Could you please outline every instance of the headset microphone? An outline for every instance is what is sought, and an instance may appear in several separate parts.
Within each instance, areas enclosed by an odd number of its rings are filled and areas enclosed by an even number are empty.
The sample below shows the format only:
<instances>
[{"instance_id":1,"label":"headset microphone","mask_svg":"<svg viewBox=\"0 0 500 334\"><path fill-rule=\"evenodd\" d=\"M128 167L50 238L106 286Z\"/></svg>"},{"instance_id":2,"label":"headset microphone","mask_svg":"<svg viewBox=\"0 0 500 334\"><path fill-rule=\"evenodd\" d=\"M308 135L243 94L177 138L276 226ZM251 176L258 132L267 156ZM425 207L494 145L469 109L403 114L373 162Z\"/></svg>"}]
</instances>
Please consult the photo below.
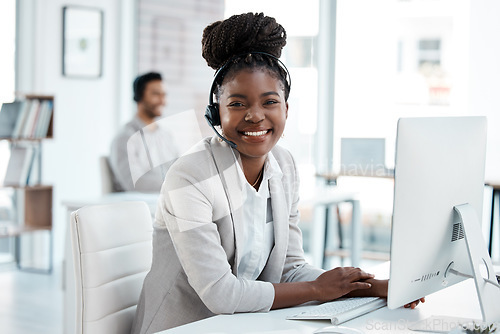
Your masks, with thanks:
<instances>
[{"instance_id":1,"label":"headset microphone","mask_svg":"<svg viewBox=\"0 0 500 334\"><path fill-rule=\"evenodd\" d=\"M205 117L208 123L214 131L218 137L224 141L234 149L236 149L237 145L233 142L228 140L221 135L215 128L210 119L209 116L205 115Z\"/></svg>"}]
</instances>

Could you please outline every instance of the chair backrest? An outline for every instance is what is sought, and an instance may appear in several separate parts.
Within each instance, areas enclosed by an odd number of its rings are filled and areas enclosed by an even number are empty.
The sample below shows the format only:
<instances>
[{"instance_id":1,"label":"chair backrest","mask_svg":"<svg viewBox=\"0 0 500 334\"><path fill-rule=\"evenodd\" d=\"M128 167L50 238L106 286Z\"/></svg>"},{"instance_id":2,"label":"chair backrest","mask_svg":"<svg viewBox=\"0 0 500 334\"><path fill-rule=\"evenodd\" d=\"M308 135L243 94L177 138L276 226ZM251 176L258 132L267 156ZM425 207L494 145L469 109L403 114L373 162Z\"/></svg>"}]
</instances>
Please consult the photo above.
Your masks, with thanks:
<instances>
[{"instance_id":1,"label":"chair backrest","mask_svg":"<svg viewBox=\"0 0 500 334\"><path fill-rule=\"evenodd\" d=\"M121 334L130 332L145 275L151 267L152 255L152 221L150 211L145 202L122 202L105 205L86 206L71 214L71 231L72 249L75 268L76 302L76 334Z\"/></svg>"},{"instance_id":2,"label":"chair backrest","mask_svg":"<svg viewBox=\"0 0 500 334\"><path fill-rule=\"evenodd\" d=\"M114 180L113 173L110 166L108 157L106 156L100 156L99 159L99 164L101 179L101 188L102 194L106 194L110 193L115 192L114 186L113 183Z\"/></svg>"}]
</instances>

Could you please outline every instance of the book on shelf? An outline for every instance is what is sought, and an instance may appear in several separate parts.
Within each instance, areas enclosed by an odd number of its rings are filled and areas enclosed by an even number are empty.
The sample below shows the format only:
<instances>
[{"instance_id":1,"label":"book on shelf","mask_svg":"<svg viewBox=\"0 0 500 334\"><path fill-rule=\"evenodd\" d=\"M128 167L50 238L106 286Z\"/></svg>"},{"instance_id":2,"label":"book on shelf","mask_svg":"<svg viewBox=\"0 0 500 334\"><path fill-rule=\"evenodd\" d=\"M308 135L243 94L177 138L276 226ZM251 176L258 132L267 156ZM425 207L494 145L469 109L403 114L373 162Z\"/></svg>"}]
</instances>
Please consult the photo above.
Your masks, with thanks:
<instances>
[{"instance_id":1,"label":"book on shelf","mask_svg":"<svg viewBox=\"0 0 500 334\"><path fill-rule=\"evenodd\" d=\"M27 185L29 181L30 174L33 164L35 156L35 149L32 147L22 147L14 146L11 150L11 154L5 175L3 185L6 186L17 186L22 187Z\"/></svg>"},{"instance_id":2,"label":"book on shelf","mask_svg":"<svg viewBox=\"0 0 500 334\"><path fill-rule=\"evenodd\" d=\"M35 128L34 135L35 138L42 138L48 135L49 128L53 110L53 101L49 100L43 100L42 102L42 106L41 106L39 119L37 123L37 127Z\"/></svg>"},{"instance_id":3,"label":"book on shelf","mask_svg":"<svg viewBox=\"0 0 500 334\"><path fill-rule=\"evenodd\" d=\"M31 100L23 100L18 111L18 116L15 127L12 134L12 138L20 138L21 136L22 130L27 119L27 117L29 113L31 102Z\"/></svg>"},{"instance_id":4,"label":"book on shelf","mask_svg":"<svg viewBox=\"0 0 500 334\"><path fill-rule=\"evenodd\" d=\"M18 100L12 103L3 103L0 115L0 138L27 139L37 139L47 137L53 112L53 101L50 99L29 98L29 99Z\"/></svg>"},{"instance_id":5,"label":"book on shelf","mask_svg":"<svg viewBox=\"0 0 500 334\"><path fill-rule=\"evenodd\" d=\"M37 116L39 112L40 106L40 101L36 99L32 99L31 102L26 121L22 129L22 135L19 137L26 138L32 138L31 133L36 124Z\"/></svg>"},{"instance_id":6,"label":"book on shelf","mask_svg":"<svg viewBox=\"0 0 500 334\"><path fill-rule=\"evenodd\" d=\"M15 101L11 103L3 103L0 112L0 138L8 138L12 137L12 135L16 126L16 123L18 116L19 111L21 107L22 101Z\"/></svg>"}]
</instances>

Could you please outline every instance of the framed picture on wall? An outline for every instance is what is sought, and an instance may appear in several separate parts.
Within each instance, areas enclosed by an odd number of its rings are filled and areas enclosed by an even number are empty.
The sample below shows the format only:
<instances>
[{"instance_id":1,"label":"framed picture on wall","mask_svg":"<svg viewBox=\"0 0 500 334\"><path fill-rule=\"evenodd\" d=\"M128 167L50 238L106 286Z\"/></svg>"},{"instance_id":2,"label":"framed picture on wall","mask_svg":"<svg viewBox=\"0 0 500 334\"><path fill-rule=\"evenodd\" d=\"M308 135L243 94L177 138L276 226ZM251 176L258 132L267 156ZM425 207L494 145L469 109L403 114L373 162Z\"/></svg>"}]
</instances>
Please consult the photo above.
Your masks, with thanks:
<instances>
[{"instance_id":1,"label":"framed picture on wall","mask_svg":"<svg viewBox=\"0 0 500 334\"><path fill-rule=\"evenodd\" d=\"M76 6L65 6L63 9L63 36L62 75L68 77L91 78L99 78L102 74L102 66L103 24L103 11L96 8Z\"/></svg>"}]
</instances>

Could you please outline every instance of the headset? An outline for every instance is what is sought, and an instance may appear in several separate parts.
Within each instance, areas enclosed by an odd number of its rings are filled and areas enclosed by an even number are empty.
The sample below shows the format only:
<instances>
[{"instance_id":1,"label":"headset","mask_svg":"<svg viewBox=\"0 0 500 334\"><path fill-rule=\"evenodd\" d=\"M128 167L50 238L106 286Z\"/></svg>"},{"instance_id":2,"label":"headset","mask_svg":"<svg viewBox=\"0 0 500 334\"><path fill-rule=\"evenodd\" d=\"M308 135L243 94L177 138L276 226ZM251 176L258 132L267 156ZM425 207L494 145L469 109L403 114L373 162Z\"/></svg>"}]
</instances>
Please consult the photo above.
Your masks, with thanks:
<instances>
[{"instance_id":1,"label":"headset","mask_svg":"<svg viewBox=\"0 0 500 334\"><path fill-rule=\"evenodd\" d=\"M291 77L289 71L281 60L275 56L265 52L249 52L247 53L239 54L229 60L225 63L216 71L211 87L209 98L209 103L206 108L205 113L205 118L210 126L214 131L218 137L224 141L233 148L236 149L237 145L233 142L225 138L216 130L215 126L220 126L221 124L219 108L219 103L214 102L214 98L215 90L217 86L217 82L224 73L225 71L235 59L239 58L245 55L259 54L264 55L276 61L281 68L285 71L286 75L286 79L290 91L291 85Z\"/></svg>"}]
</instances>

